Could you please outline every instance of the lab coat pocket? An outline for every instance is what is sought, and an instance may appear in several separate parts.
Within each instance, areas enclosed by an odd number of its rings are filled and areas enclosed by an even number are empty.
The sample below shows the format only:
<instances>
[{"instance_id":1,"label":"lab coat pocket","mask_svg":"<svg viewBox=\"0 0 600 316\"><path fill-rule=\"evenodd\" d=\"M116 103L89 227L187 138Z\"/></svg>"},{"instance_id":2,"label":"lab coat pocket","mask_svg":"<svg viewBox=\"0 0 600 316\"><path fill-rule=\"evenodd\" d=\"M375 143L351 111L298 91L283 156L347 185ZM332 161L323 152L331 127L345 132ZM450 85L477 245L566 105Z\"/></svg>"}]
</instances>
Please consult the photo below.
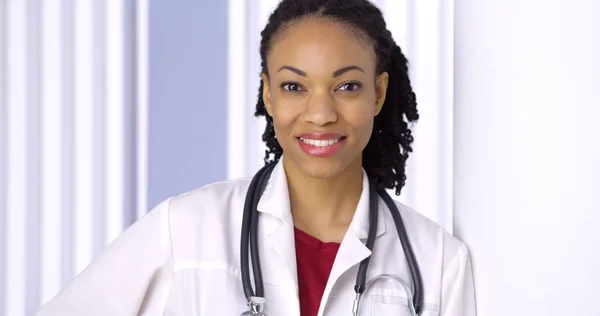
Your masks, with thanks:
<instances>
[{"instance_id":1,"label":"lab coat pocket","mask_svg":"<svg viewBox=\"0 0 600 316\"><path fill-rule=\"evenodd\" d=\"M377 302L372 302L372 316L386 316L390 315L397 316L413 316L414 313L411 307L403 303ZM422 311L419 316L439 316L439 313L437 312L429 306L429 307Z\"/></svg>"},{"instance_id":2,"label":"lab coat pocket","mask_svg":"<svg viewBox=\"0 0 600 316\"><path fill-rule=\"evenodd\" d=\"M372 302L372 316L412 316L414 315L410 307L404 304L400 303L390 303Z\"/></svg>"}]
</instances>

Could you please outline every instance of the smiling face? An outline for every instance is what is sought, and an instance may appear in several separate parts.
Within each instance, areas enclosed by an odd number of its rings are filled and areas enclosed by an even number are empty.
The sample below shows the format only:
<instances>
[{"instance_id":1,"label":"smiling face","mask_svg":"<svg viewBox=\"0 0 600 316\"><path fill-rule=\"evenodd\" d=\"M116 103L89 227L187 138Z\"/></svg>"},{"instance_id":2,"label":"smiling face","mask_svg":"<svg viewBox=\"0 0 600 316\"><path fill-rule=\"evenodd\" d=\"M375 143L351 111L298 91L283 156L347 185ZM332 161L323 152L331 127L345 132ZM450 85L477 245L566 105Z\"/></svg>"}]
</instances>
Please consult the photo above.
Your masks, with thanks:
<instances>
[{"instance_id":1,"label":"smiling face","mask_svg":"<svg viewBox=\"0 0 600 316\"><path fill-rule=\"evenodd\" d=\"M272 118L277 139L284 152L283 159L286 167L296 168L304 174L317 178L332 178L351 168L360 169L362 162L362 152L371 137L375 117L380 111L384 101L388 78L387 72L376 76L376 58L372 47L346 25L323 19L310 18L298 22L274 38L267 60L268 76L263 74L262 79L264 83L263 98L267 111Z\"/></svg>"}]
</instances>

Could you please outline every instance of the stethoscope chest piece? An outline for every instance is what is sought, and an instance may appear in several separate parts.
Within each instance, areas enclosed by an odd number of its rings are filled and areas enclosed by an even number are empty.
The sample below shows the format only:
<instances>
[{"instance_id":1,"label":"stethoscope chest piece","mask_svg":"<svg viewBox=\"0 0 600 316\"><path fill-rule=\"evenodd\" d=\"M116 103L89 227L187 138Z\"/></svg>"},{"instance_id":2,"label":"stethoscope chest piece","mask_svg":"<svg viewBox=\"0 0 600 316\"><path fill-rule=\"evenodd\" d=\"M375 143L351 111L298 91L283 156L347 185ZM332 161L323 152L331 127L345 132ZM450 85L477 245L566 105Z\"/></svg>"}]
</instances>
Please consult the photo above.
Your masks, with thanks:
<instances>
[{"instance_id":1,"label":"stethoscope chest piece","mask_svg":"<svg viewBox=\"0 0 600 316\"><path fill-rule=\"evenodd\" d=\"M251 297L248 301L248 306L249 310L241 314L241 316L267 316L263 311L264 306L263 305L265 302L264 298L260 297Z\"/></svg>"},{"instance_id":2,"label":"stethoscope chest piece","mask_svg":"<svg viewBox=\"0 0 600 316\"><path fill-rule=\"evenodd\" d=\"M267 315L261 312L256 313L252 311L247 311L243 313L239 316L267 316Z\"/></svg>"},{"instance_id":3,"label":"stethoscope chest piece","mask_svg":"<svg viewBox=\"0 0 600 316\"><path fill-rule=\"evenodd\" d=\"M243 313L242 312L241 316L267 316L267 315L261 312L255 313L252 311L247 311Z\"/></svg>"}]
</instances>

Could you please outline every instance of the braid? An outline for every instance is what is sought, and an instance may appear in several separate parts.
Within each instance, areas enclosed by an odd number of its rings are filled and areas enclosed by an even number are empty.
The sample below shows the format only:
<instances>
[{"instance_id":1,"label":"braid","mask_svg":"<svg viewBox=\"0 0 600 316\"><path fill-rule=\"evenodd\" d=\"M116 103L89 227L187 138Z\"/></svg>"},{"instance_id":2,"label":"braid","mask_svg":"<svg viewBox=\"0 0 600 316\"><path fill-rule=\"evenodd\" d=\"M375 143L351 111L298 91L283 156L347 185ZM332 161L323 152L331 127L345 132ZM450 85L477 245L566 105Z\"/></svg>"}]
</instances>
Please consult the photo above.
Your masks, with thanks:
<instances>
[{"instance_id":1,"label":"braid","mask_svg":"<svg viewBox=\"0 0 600 316\"><path fill-rule=\"evenodd\" d=\"M377 74L387 71L389 78L385 101L381 112L375 117L372 136L363 152L363 167L379 189L394 189L397 196L406 182L405 167L409 154L412 150L413 136L408 124L418 120L419 116L417 109L416 98L411 86L408 71L408 61L388 30L381 11L367 0L283 0L271 15L265 28L261 33L262 38L260 46L261 72L268 75L266 60L271 44L278 35L284 32L285 28L302 19L312 17L324 18L347 24L362 38L367 40L374 48L377 58ZM267 123L262 139L266 144L265 163L277 161L282 157L283 151L276 138L272 118L268 115L262 98L263 82L261 81L256 107L255 116L265 116Z\"/></svg>"},{"instance_id":2,"label":"braid","mask_svg":"<svg viewBox=\"0 0 600 316\"><path fill-rule=\"evenodd\" d=\"M266 151L264 160L265 164L275 161L277 161L282 157L283 151L276 138L272 117L268 115L262 96L263 90L263 83L261 79L258 95L258 99L256 107L255 116L264 116L267 122L265 130L262 136L262 139L265 143L268 149ZM274 157L270 158L272 154Z\"/></svg>"}]
</instances>

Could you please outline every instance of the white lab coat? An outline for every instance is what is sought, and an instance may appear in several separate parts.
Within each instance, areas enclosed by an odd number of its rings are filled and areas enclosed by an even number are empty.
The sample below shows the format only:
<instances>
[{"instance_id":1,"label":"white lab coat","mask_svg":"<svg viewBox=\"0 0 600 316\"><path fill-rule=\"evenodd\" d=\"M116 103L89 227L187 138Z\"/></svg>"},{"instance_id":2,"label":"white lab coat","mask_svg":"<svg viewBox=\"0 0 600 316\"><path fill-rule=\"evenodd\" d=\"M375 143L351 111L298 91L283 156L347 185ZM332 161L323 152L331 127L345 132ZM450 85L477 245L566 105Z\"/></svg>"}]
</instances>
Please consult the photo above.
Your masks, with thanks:
<instances>
[{"instance_id":1,"label":"white lab coat","mask_svg":"<svg viewBox=\"0 0 600 316\"><path fill-rule=\"evenodd\" d=\"M240 231L244 200L251 179L243 179L212 184L199 189L164 201L120 236L85 270L68 285L66 289L39 310L36 316L109 316L159 315L176 316L238 315L247 310L240 277ZM468 251L464 245L440 227L414 211L398 203L423 279L424 293L424 315L463 316L476 316L473 278ZM291 217L286 177L280 162L273 173L259 204L259 245L266 300L266 314L272 316L299 316L299 307L293 223ZM367 237L368 221L369 188L366 175L363 170L363 191L352 222L341 244L318 311L320 316L351 315L355 294L353 289L359 263L372 253L363 245ZM380 197L377 236L368 271L367 281L380 274L393 274L412 285L411 278L392 218L384 202ZM385 279L374 282L364 295L360 307L360 316L409 315L406 292L399 283Z\"/></svg>"}]
</instances>

